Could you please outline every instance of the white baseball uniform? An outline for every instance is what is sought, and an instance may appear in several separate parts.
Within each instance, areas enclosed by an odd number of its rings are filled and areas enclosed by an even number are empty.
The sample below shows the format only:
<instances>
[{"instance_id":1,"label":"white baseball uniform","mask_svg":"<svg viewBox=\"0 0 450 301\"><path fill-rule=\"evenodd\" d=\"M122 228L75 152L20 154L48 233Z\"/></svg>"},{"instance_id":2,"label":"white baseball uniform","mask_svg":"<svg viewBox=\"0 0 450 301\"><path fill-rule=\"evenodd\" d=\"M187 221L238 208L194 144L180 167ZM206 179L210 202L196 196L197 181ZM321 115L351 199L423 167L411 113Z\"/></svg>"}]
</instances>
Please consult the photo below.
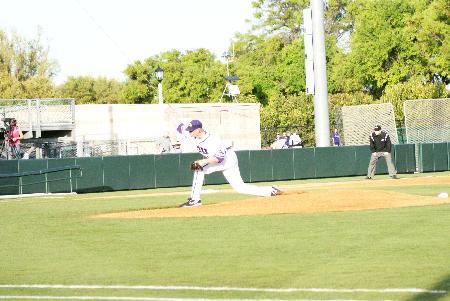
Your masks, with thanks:
<instances>
[{"instance_id":1,"label":"white baseball uniform","mask_svg":"<svg viewBox=\"0 0 450 301\"><path fill-rule=\"evenodd\" d=\"M240 193L261 196L270 196L275 194L277 189L271 186L258 186L244 183L238 166L238 160L236 154L230 145L228 145L218 137L207 132L205 134L202 138L194 138L197 149L200 154L206 158L215 157L219 160L219 163L211 165L209 164L203 167L203 170L198 170L194 172L191 196L191 200L200 200L200 196L204 180L205 174L209 174L221 170L226 179L231 185L235 191ZM185 133L189 136L189 131Z\"/></svg>"}]
</instances>

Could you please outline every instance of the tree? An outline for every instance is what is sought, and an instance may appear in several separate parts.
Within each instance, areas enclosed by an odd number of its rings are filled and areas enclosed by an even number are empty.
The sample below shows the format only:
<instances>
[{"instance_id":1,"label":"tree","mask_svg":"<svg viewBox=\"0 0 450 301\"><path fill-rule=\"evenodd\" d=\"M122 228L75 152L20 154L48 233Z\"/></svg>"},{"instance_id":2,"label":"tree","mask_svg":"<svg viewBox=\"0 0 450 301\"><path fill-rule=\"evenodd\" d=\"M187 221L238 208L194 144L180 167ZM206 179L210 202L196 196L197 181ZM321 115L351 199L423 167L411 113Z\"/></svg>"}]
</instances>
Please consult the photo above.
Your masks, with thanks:
<instances>
[{"instance_id":1,"label":"tree","mask_svg":"<svg viewBox=\"0 0 450 301\"><path fill-rule=\"evenodd\" d=\"M440 98L443 92L444 87L430 83L423 82L421 78L416 77L416 78L411 79L406 82L400 83L387 87L384 94L381 98L381 102L389 102L393 104L397 126L404 126L404 101L414 99L423 99Z\"/></svg>"},{"instance_id":2,"label":"tree","mask_svg":"<svg viewBox=\"0 0 450 301\"><path fill-rule=\"evenodd\" d=\"M0 30L0 70L15 78L20 81L24 81L33 76L39 76L51 79L55 74L58 65L48 57L48 48L44 47L41 42L41 35L39 32L36 39L28 41L15 34L14 33L10 39L6 33Z\"/></svg>"},{"instance_id":3,"label":"tree","mask_svg":"<svg viewBox=\"0 0 450 301\"><path fill-rule=\"evenodd\" d=\"M54 97L55 93L54 86L51 79L55 73L57 67L56 63L49 59L48 54L48 49L41 44L40 35L34 40L27 41L14 34L10 39L4 31L0 30L0 98L21 98L44 97Z\"/></svg>"},{"instance_id":4,"label":"tree","mask_svg":"<svg viewBox=\"0 0 450 301\"><path fill-rule=\"evenodd\" d=\"M434 74L447 75L450 68L449 46L448 5L444 0L389 0L376 0L372 1L354 0L347 7L347 20L353 24L353 31L351 36L350 51L337 68L343 76L339 87L354 89L360 86L378 99L387 87L406 81L417 76L422 76L430 82Z\"/></svg>"},{"instance_id":5,"label":"tree","mask_svg":"<svg viewBox=\"0 0 450 301\"><path fill-rule=\"evenodd\" d=\"M70 76L64 84L60 88L61 93L62 97L75 98L78 105L79 104L85 104L96 103L96 99L94 89L94 79L89 76L82 76L76 77Z\"/></svg>"},{"instance_id":6,"label":"tree","mask_svg":"<svg viewBox=\"0 0 450 301\"><path fill-rule=\"evenodd\" d=\"M94 82L94 87L93 87L96 99L96 103L111 104L126 103L122 93L123 89L123 83L113 79L108 79L104 77L97 77Z\"/></svg>"},{"instance_id":7,"label":"tree","mask_svg":"<svg viewBox=\"0 0 450 301\"><path fill-rule=\"evenodd\" d=\"M163 90L164 101L170 103L188 103L193 102L197 103L212 102L219 100L225 80L223 78L226 74L225 66L219 62L216 61L214 55L209 51L205 49L197 49L182 53L176 50L163 53L158 56L147 58L143 63L138 61L133 64L128 66L125 72L128 77L125 87L125 98L134 103L158 103L157 82L152 73L159 65L164 69Z\"/></svg>"},{"instance_id":8,"label":"tree","mask_svg":"<svg viewBox=\"0 0 450 301\"><path fill-rule=\"evenodd\" d=\"M241 94L246 95L251 94L255 95L259 102L266 105L271 97L280 94L280 90L278 86L281 74L280 73L281 69L278 68L279 56L285 45L280 36L276 36L263 40L257 40L252 44L247 45L245 49L239 48L236 54L235 61L232 66L233 73L241 78L239 85L241 90Z\"/></svg>"},{"instance_id":9,"label":"tree","mask_svg":"<svg viewBox=\"0 0 450 301\"><path fill-rule=\"evenodd\" d=\"M307 7L309 3L309 0L256 0L252 2L252 4L255 10L254 17L261 22L254 26L254 30L261 30L269 35L280 34L287 37L290 40L294 40L300 37L302 30L301 26L303 22L302 19L302 9Z\"/></svg>"},{"instance_id":10,"label":"tree","mask_svg":"<svg viewBox=\"0 0 450 301\"><path fill-rule=\"evenodd\" d=\"M76 99L77 104L91 104L95 103L100 104L105 104L124 103L126 102L122 95L123 84L115 80L109 80L103 77L95 78L88 76L80 76L78 77L69 77L65 83L58 87L60 97L72 98Z\"/></svg>"},{"instance_id":11,"label":"tree","mask_svg":"<svg viewBox=\"0 0 450 301\"><path fill-rule=\"evenodd\" d=\"M152 99L155 99L155 91L150 89L150 80L153 72L158 64L158 57L149 58L144 61L144 63L137 61L133 64L128 65L124 72L128 77L128 79L125 83L123 90L123 95L127 103L150 103ZM153 84L157 81L153 78Z\"/></svg>"}]
</instances>

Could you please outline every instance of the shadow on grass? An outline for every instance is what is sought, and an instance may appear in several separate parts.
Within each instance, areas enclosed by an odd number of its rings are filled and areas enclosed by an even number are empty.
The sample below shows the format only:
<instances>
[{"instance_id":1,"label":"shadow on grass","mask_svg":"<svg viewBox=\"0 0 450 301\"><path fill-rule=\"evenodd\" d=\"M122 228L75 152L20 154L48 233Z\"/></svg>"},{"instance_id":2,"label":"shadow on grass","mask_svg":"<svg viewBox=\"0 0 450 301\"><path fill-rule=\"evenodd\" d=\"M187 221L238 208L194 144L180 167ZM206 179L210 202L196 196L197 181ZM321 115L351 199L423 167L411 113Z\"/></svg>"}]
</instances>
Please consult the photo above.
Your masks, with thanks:
<instances>
[{"instance_id":1,"label":"shadow on grass","mask_svg":"<svg viewBox=\"0 0 450 301\"><path fill-rule=\"evenodd\" d=\"M407 300L408 301L421 301L425 300L430 301L437 301L445 298L445 297L450 295L450 274L445 277L433 287L428 290L433 291L444 291L441 293L431 293L429 292L425 293L421 293Z\"/></svg>"}]
</instances>

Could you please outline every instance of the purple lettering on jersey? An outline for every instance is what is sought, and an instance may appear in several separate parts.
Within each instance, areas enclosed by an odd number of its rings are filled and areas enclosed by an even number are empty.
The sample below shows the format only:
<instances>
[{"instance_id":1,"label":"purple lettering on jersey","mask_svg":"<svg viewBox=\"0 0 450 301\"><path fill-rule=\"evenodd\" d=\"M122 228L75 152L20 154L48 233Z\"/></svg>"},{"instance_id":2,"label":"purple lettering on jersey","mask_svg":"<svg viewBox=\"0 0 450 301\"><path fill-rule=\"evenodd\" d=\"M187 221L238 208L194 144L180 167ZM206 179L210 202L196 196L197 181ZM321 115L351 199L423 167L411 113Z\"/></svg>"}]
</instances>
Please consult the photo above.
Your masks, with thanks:
<instances>
[{"instance_id":1,"label":"purple lettering on jersey","mask_svg":"<svg viewBox=\"0 0 450 301\"><path fill-rule=\"evenodd\" d=\"M199 153L203 155L207 155L208 153L207 149L203 148L199 146L197 146L197 149Z\"/></svg>"}]
</instances>

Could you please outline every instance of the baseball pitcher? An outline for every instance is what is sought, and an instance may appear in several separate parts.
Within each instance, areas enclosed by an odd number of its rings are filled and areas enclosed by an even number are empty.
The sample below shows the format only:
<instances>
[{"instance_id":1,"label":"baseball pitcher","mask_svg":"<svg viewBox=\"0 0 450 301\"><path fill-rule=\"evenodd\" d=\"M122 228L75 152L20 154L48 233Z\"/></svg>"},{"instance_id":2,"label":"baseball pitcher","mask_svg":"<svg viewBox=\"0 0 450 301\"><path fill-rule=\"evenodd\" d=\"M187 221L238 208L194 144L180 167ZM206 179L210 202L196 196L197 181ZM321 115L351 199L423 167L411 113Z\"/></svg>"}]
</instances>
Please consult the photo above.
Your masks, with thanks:
<instances>
[{"instance_id":1,"label":"baseball pitcher","mask_svg":"<svg viewBox=\"0 0 450 301\"><path fill-rule=\"evenodd\" d=\"M243 182L238 165L237 156L231 146L226 143L217 136L211 134L203 129L201 121L197 120L192 120L187 126L180 124L177 129L178 132L190 137L194 139L198 151L204 158L193 162L190 167L194 173L191 194L186 203L180 204L180 207L192 207L201 205L201 201L200 197L205 174L209 174L217 171L221 171L227 180L236 192L253 195L262 196L274 196L280 194L281 190L275 186L261 186L251 185Z\"/></svg>"}]
</instances>

